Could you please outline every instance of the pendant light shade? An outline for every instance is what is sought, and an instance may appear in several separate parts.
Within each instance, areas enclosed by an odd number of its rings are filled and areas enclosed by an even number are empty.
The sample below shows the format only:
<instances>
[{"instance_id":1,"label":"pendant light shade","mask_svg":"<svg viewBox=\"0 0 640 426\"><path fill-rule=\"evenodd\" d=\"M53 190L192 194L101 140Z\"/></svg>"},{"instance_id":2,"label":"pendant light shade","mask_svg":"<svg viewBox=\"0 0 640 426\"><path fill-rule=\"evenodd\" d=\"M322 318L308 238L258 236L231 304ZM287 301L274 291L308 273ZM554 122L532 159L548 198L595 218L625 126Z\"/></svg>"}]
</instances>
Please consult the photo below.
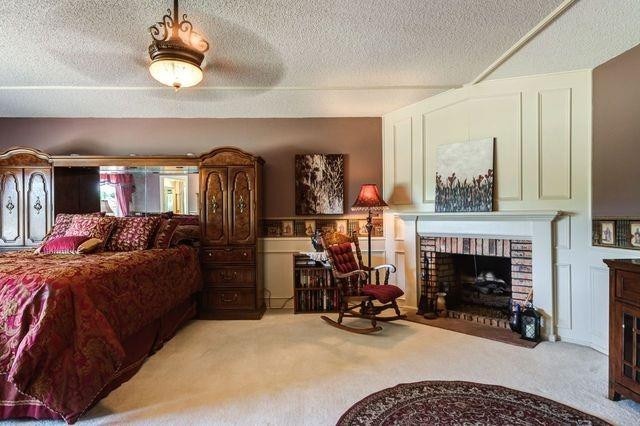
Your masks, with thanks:
<instances>
[{"instance_id":1,"label":"pendant light shade","mask_svg":"<svg viewBox=\"0 0 640 426\"><path fill-rule=\"evenodd\" d=\"M160 59L152 62L149 68L149 70L153 78L164 85L173 87L176 89L192 87L201 82L203 77L203 71L197 66L190 63L175 59Z\"/></svg>"}]
</instances>

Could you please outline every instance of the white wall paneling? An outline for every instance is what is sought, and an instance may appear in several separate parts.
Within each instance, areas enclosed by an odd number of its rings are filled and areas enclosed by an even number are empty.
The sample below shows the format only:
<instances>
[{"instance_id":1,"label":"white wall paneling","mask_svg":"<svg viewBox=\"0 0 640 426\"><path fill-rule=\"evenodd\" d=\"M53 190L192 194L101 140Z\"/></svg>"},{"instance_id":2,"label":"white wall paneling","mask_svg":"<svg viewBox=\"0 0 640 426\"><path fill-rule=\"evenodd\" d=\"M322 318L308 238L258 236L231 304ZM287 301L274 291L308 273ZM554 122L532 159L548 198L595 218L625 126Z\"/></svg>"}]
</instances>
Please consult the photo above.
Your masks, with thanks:
<instances>
[{"instance_id":1,"label":"white wall paneling","mask_svg":"<svg viewBox=\"0 0 640 426\"><path fill-rule=\"evenodd\" d=\"M571 264L555 264L554 277L556 285L555 295L556 297L556 323L558 328L571 329L572 325L571 304Z\"/></svg>"},{"instance_id":2,"label":"white wall paneling","mask_svg":"<svg viewBox=\"0 0 640 426\"><path fill-rule=\"evenodd\" d=\"M590 310L592 313L590 320L590 328L592 339L592 345L596 348L602 351L606 351L608 346L608 310L599 308L601 304L609 298L609 273L608 268L592 266L589 269Z\"/></svg>"},{"instance_id":3,"label":"white wall paneling","mask_svg":"<svg viewBox=\"0 0 640 426\"><path fill-rule=\"evenodd\" d=\"M412 195L410 204L394 205L386 216L401 215L405 223L402 236L393 225L384 230L391 241L386 243L389 261L395 261L395 252L404 249L407 303L416 305L415 288L417 281L416 220L407 220L434 211L435 152L437 145L487 137L496 137L496 207L500 212L517 211L563 211L563 215L553 223L553 239L539 244L548 244L551 254L544 264L537 267L542 275L553 281L550 294L534 293L534 301L552 299L556 331L560 339L590 346L601 351L607 351L608 300L606 268L601 259L631 257L638 254L630 251L591 247L590 197L591 107L591 70L580 70L572 72L485 81L443 93L385 115L383 119L383 165L390 168L393 126L397 123L412 122L412 132L401 132L412 146ZM385 170L383 181L385 195L395 186L394 175ZM473 232L466 221L458 221L452 230Z\"/></svg>"},{"instance_id":4,"label":"white wall paneling","mask_svg":"<svg viewBox=\"0 0 640 426\"><path fill-rule=\"evenodd\" d=\"M571 88L543 90L538 93L538 116L539 130L538 134L539 170L539 199L571 199Z\"/></svg>"}]
</instances>

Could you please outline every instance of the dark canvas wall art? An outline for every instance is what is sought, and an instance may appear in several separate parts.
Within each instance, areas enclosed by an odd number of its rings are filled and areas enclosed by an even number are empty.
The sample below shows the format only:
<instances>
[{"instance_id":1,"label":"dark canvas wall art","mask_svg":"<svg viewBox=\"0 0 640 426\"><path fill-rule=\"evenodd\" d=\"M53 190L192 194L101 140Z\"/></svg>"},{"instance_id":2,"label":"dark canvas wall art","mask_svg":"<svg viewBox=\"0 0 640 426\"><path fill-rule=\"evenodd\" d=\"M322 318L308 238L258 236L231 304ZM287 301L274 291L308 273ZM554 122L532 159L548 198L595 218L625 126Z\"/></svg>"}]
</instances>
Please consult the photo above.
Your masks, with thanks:
<instances>
[{"instance_id":1,"label":"dark canvas wall art","mask_svg":"<svg viewBox=\"0 0 640 426\"><path fill-rule=\"evenodd\" d=\"M311 215L344 214L344 156L340 154L306 154L295 156L295 205L296 215Z\"/></svg>"}]
</instances>

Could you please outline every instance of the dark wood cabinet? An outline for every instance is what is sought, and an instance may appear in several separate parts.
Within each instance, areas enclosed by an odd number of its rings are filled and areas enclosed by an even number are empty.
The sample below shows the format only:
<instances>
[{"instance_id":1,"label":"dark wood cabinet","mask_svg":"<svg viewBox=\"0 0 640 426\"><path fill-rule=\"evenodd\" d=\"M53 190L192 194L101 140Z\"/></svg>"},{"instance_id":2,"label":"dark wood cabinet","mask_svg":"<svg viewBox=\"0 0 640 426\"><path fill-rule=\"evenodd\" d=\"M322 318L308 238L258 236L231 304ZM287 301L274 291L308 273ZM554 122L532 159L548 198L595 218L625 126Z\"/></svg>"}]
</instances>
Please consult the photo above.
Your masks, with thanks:
<instances>
[{"instance_id":1,"label":"dark wood cabinet","mask_svg":"<svg viewBox=\"0 0 640 426\"><path fill-rule=\"evenodd\" d=\"M53 194L52 187L53 171L52 162L48 155L33 149L21 148L14 148L0 155L0 249L4 250L25 248L35 246L44 240L53 223Z\"/></svg>"},{"instance_id":2,"label":"dark wood cabinet","mask_svg":"<svg viewBox=\"0 0 640 426\"><path fill-rule=\"evenodd\" d=\"M609 399L616 400L625 397L640 402L640 259L628 259L624 260L604 260L610 270L610 313L609 336Z\"/></svg>"},{"instance_id":3,"label":"dark wood cabinet","mask_svg":"<svg viewBox=\"0 0 640 426\"><path fill-rule=\"evenodd\" d=\"M263 159L234 148L221 148L201 157L200 168L200 185L201 221L203 240L201 255L204 285L200 305L200 317L206 319L260 319L265 310L264 293L262 278L262 260L257 247L257 235L262 206L260 197Z\"/></svg>"}]
</instances>

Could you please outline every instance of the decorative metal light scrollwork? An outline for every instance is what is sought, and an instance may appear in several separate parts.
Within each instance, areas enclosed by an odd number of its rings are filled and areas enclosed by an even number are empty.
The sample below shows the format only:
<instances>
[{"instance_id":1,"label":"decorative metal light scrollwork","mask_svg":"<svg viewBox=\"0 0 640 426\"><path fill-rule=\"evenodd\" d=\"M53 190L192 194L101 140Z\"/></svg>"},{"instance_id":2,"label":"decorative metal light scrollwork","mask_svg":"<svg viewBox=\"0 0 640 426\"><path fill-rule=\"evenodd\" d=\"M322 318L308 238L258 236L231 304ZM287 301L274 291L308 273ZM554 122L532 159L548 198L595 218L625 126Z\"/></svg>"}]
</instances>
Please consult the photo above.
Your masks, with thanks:
<instances>
[{"instance_id":1,"label":"decorative metal light scrollwork","mask_svg":"<svg viewBox=\"0 0 640 426\"><path fill-rule=\"evenodd\" d=\"M239 201L237 206L240 213L241 214L243 214L246 207L247 207L243 197L242 194L239 198Z\"/></svg>"},{"instance_id":2,"label":"decorative metal light scrollwork","mask_svg":"<svg viewBox=\"0 0 640 426\"><path fill-rule=\"evenodd\" d=\"M9 212L10 215L15 207L15 205L13 204L11 196L8 196L8 200L6 205L5 206Z\"/></svg>"},{"instance_id":3,"label":"decorative metal light scrollwork","mask_svg":"<svg viewBox=\"0 0 640 426\"><path fill-rule=\"evenodd\" d=\"M38 195L36 198L36 202L35 202L33 207L36 211L36 214L39 214L43 207L41 203L40 198Z\"/></svg>"},{"instance_id":4,"label":"decorative metal light scrollwork","mask_svg":"<svg viewBox=\"0 0 640 426\"><path fill-rule=\"evenodd\" d=\"M208 51L210 47L208 42L204 37L194 30L193 24L188 20L186 14L180 15L178 0L173 1L173 11L169 8L161 20L148 28L153 40L149 48L149 54L152 61L150 71L153 77L162 83L173 87L177 90L181 87L189 87L198 83L202 78L201 66L204 59L204 53Z\"/></svg>"},{"instance_id":5,"label":"decorative metal light scrollwork","mask_svg":"<svg viewBox=\"0 0 640 426\"><path fill-rule=\"evenodd\" d=\"M169 8L164 16L163 14L162 20L149 27L149 31L155 42L166 42L170 40L184 43L201 53L204 53L209 50L210 45L200 34L193 30L193 24L187 18L187 14L183 14L180 20L178 0L174 0L173 14Z\"/></svg>"}]
</instances>

